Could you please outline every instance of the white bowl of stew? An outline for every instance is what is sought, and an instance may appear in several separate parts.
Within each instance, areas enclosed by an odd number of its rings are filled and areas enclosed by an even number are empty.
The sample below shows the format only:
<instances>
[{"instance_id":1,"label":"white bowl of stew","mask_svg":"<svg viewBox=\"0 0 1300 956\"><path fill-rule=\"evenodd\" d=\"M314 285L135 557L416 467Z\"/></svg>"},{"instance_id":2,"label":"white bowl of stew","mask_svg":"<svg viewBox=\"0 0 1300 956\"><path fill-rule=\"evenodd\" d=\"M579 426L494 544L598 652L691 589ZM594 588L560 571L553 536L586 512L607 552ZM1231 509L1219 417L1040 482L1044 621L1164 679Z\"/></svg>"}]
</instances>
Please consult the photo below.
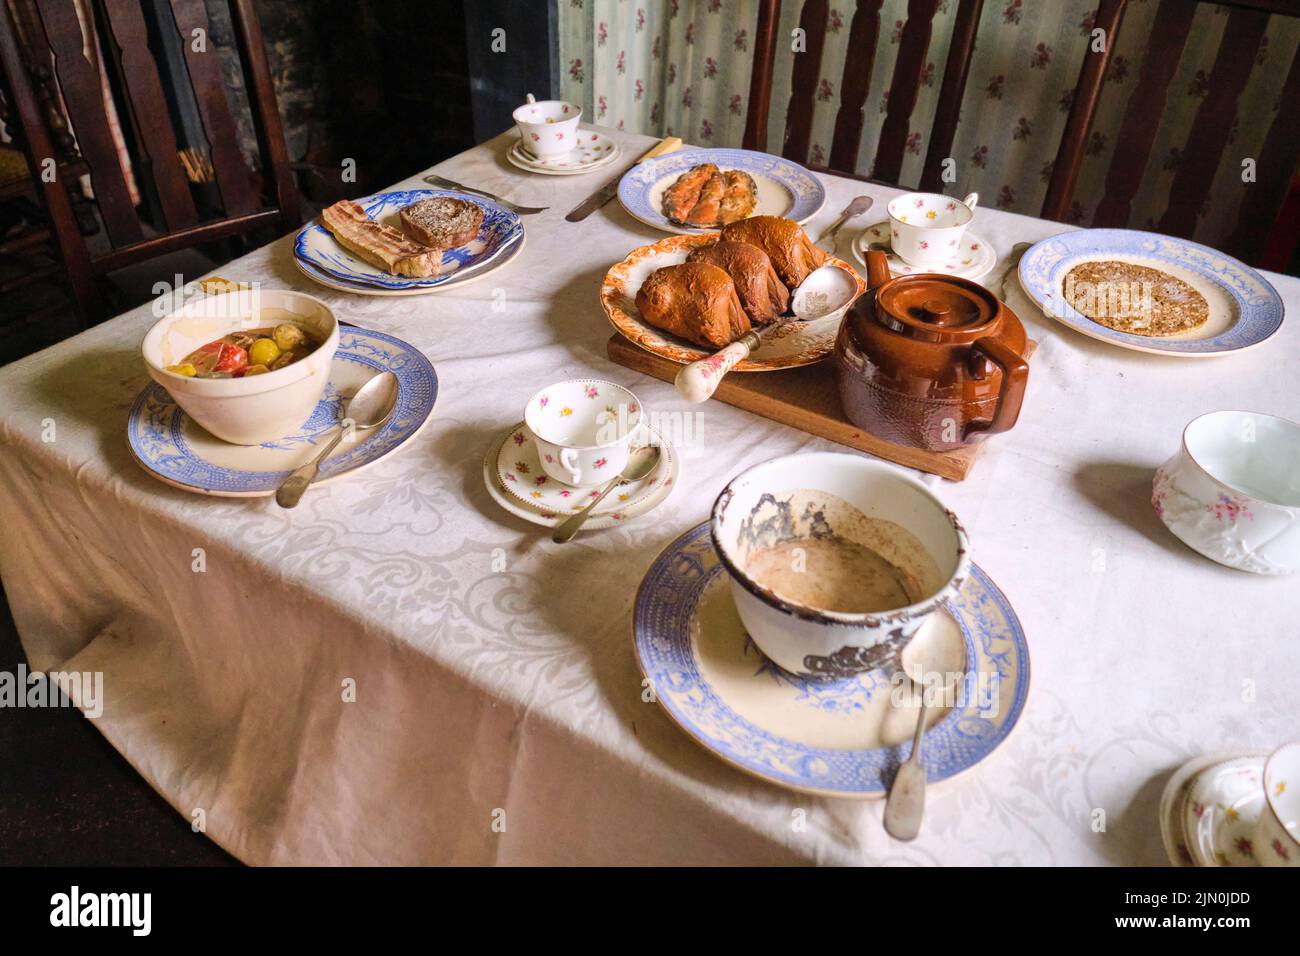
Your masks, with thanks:
<instances>
[{"instance_id":1,"label":"white bowl of stew","mask_svg":"<svg viewBox=\"0 0 1300 956\"><path fill-rule=\"evenodd\" d=\"M338 342L338 321L329 306L313 296L293 291L252 289L202 297L167 315L150 329L141 348L151 376L195 422L220 439L239 445L258 445L296 432L308 419L323 395Z\"/></svg>"}]
</instances>

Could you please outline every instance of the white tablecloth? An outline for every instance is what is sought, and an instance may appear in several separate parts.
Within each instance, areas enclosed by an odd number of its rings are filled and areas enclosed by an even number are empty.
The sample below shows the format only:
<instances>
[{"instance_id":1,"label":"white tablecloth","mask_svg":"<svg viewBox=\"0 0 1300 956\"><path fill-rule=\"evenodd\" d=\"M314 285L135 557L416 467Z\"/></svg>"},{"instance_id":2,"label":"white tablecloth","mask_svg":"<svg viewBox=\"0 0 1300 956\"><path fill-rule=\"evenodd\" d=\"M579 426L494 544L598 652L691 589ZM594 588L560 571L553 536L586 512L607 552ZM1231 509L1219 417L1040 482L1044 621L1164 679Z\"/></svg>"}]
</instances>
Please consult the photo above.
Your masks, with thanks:
<instances>
[{"instance_id":1,"label":"white tablecloth","mask_svg":"<svg viewBox=\"0 0 1300 956\"><path fill-rule=\"evenodd\" d=\"M543 383L593 373L632 387L652 409L681 408L671 387L612 364L604 356L610 329L596 298L604 271L633 247L662 237L611 203L579 225L562 216L607 176L530 177L505 163L506 134L436 167L442 175L551 209L526 219L527 246L511 265L463 289L411 298L366 298L319 289L294 270L287 237L221 268L225 277L314 292L354 323L395 333L423 349L436 365L441 385L433 420L413 444L364 474L311 491L295 512L262 500L204 498L162 486L132 462L123 432L129 405L146 383L138 345L154 318L146 305L0 372L0 574L33 667L103 671L106 702L97 727L188 820L201 808L208 835L247 863L1162 863L1155 804L1169 770L1200 751L1272 746L1300 730L1296 685L1300 598L1297 582L1232 572L1190 552L1164 529L1149 506L1150 478L1194 415L1229 406L1300 418L1300 326L1293 317L1266 347L1219 360L1165 359L1099 344L1048 322L1017 292L1010 300L1039 344L1019 427L992 441L967 482L934 482L971 531L975 559L1010 597L1028 634L1034 678L1026 711L1009 741L971 773L930 789L923 836L912 845L892 843L880 828L881 803L822 799L789 792L738 773L692 743L651 703L644 703L630 639L630 613L641 576L666 543L705 518L718 489L740 469L784 452L838 447L717 402L707 405L675 491L650 517L561 546L492 504L481 482L483 452ZM1005 256L1016 242L1050 236L1060 225L983 209L976 227ZM810 228L822 228L859 192L874 194L880 215L891 190L828 178L829 201ZM1293 316L1300 306L1300 280L1271 276ZM633 156L652 141L612 132ZM191 570L197 547L206 550L206 572ZM356 702L342 700L345 679L356 680Z\"/></svg>"}]
</instances>

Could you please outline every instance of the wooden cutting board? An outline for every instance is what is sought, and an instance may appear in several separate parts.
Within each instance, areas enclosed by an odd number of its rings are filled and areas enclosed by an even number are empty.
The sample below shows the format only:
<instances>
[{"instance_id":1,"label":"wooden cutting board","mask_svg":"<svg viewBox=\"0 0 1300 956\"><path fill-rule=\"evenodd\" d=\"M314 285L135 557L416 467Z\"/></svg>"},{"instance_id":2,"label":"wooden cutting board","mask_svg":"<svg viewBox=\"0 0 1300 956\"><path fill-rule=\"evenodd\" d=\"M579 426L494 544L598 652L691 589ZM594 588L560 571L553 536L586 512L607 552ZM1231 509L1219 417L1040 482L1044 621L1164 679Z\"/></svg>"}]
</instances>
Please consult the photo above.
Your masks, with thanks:
<instances>
[{"instance_id":1,"label":"wooden cutting board","mask_svg":"<svg viewBox=\"0 0 1300 956\"><path fill-rule=\"evenodd\" d=\"M813 365L775 372L733 372L724 378L713 395L715 399L812 434L902 465L958 481L966 478L980 454L983 442L949 452L932 452L888 442L860 430L843 416L832 369L827 361ZM606 353L615 363L671 383L682 366L645 350L616 333L609 340ZM1029 341L1025 357L1031 356L1036 343Z\"/></svg>"}]
</instances>

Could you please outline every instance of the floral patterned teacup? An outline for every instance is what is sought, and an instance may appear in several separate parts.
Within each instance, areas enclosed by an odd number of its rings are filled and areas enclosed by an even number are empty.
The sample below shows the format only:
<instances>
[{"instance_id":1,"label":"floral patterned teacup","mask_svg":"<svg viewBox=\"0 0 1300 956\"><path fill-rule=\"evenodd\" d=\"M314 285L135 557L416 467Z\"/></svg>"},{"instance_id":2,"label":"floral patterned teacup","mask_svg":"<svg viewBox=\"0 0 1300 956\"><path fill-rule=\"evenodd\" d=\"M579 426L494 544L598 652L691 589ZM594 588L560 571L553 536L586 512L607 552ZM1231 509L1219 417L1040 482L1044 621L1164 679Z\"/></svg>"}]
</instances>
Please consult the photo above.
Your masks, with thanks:
<instances>
[{"instance_id":1,"label":"floral patterned teacup","mask_svg":"<svg viewBox=\"0 0 1300 956\"><path fill-rule=\"evenodd\" d=\"M940 266L952 257L973 217L978 200L978 193L970 193L961 201L941 194L913 192L897 197L888 204L892 250L912 266Z\"/></svg>"},{"instance_id":2,"label":"floral patterned teacup","mask_svg":"<svg viewBox=\"0 0 1300 956\"><path fill-rule=\"evenodd\" d=\"M1188 546L1223 565L1255 573L1286 574L1300 571L1300 428L1300 424L1266 414L1238 411L1217 411L1198 417L1185 428L1180 449L1155 472L1151 503L1165 525Z\"/></svg>"},{"instance_id":3,"label":"floral patterned teacup","mask_svg":"<svg viewBox=\"0 0 1300 956\"><path fill-rule=\"evenodd\" d=\"M1265 762L1263 777L1266 801L1256 828L1253 842L1256 859L1264 866L1300 866L1300 740L1282 746L1272 753Z\"/></svg>"},{"instance_id":4,"label":"floral patterned teacup","mask_svg":"<svg viewBox=\"0 0 1300 956\"><path fill-rule=\"evenodd\" d=\"M530 94L528 102L514 110L513 114L525 151L539 158L549 158L563 155L573 149L577 142L578 126L582 113L581 107L565 101L555 100L536 101Z\"/></svg>"},{"instance_id":5,"label":"floral patterned teacup","mask_svg":"<svg viewBox=\"0 0 1300 956\"><path fill-rule=\"evenodd\" d=\"M591 379L575 379L550 385L532 396L525 410L525 424L535 443L543 470L554 480L571 486L584 487L608 481L618 476L626 465L633 440L645 432L641 427L645 415L640 402L631 391L613 383Z\"/></svg>"}]
</instances>

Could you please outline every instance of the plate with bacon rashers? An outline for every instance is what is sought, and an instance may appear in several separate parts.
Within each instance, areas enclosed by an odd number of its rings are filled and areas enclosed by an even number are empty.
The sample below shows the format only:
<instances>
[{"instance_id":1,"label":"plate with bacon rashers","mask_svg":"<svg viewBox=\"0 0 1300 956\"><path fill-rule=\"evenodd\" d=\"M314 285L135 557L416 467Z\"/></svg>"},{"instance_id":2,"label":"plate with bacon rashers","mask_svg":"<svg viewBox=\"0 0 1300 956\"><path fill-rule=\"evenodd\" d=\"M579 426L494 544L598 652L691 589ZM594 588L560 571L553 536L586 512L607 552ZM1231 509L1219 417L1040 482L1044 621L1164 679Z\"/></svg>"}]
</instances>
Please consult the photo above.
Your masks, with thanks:
<instances>
[{"instance_id":1,"label":"plate with bacon rashers","mask_svg":"<svg viewBox=\"0 0 1300 956\"><path fill-rule=\"evenodd\" d=\"M518 215L486 199L450 190L421 189L387 192L356 201L345 199L323 210L320 217L299 231L293 253L303 273L334 288L411 294L461 284L481 276L509 260L513 249L523 242L524 228Z\"/></svg>"}]
</instances>

